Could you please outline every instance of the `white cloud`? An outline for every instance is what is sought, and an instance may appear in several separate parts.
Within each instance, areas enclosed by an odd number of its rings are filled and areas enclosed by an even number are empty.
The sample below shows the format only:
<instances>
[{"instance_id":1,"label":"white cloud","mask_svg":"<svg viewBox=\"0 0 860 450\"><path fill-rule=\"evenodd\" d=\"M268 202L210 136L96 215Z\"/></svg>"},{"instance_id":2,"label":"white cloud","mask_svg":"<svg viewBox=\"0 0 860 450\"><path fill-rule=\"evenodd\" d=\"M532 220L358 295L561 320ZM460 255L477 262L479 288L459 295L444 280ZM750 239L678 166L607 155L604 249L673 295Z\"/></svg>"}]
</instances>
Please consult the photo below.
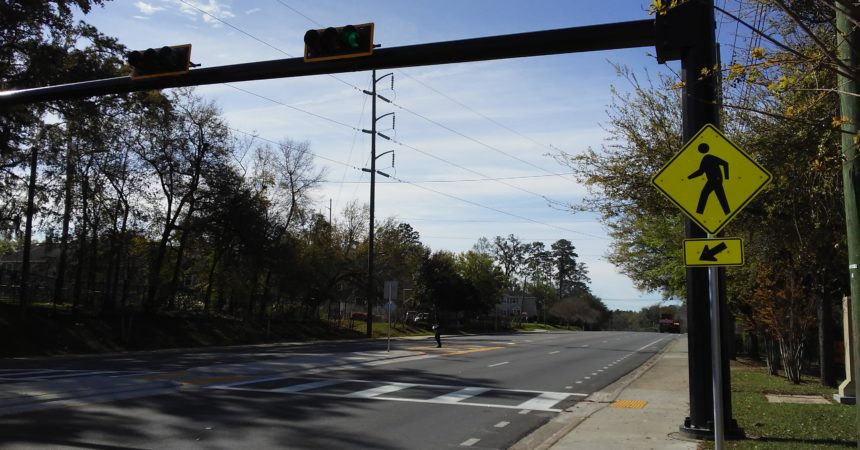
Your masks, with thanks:
<instances>
[{"instance_id":1,"label":"white cloud","mask_svg":"<svg viewBox=\"0 0 860 450\"><path fill-rule=\"evenodd\" d=\"M245 12L246 15L250 15L261 11L263 10L260 8L253 8L246 11Z\"/></svg>"},{"instance_id":2,"label":"white cloud","mask_svg":"<svg viewBox=\"0 0 860 450\"><path fill-rule=\"evenodd\" d=\"M143 14L148 16L154 14L159 11L164 10L163 7L153 5L142 1L138 1L135 5L139 11ZM135 16L136 18L140 18L140 16Z\"/></svg>"},{"instance_id":3,"label":"white cloud","mask_svg":"<svg viewBox=\"0 0 860 450\"><path fill-rule=\"evenodd\" d=\"M219 0L208 0L208 2L203 2L191 0L176 0L181 12L187 15L190 19L195 20L200 16L205 23L209 24L216 28L221 26L222 22L218 19L227 19L235 17L230 8L230 6L220 3Z\"/></svg>"}]
</instances>

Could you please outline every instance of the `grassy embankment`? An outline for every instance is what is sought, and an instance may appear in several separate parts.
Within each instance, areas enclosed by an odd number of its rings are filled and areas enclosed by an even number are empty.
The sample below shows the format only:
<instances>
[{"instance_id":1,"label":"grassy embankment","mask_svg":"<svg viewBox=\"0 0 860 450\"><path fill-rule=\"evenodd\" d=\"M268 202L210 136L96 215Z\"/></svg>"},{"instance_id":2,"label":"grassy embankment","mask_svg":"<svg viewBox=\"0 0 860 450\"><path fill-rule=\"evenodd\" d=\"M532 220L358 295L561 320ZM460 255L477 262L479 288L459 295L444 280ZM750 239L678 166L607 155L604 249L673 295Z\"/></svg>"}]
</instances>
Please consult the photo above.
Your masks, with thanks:
<instances>
[{"instance_id":1,"label":"grassy embankment","mask_svg":"<svg viewBox=\"0 0 860 450\"><path fill-rule=\"evenodd\" d=\"M141 314L103 317L82 314L74 315L67 309L52 309L50 305L34 305L25 316L17 306L0 303L0 357L11 357L95 353L141 350L221 346L337 339L363 339L366 334L366 322L360 320L346 321L297 321L277 320L257 322L248 322L228 317L199 314L164 314L149 316ZM392 337L432 335L432 331L424 327L393 323L390 332ZM373 322L372 337L381 338L389 336L388 322ZM535 324L525 324L518 330L525 331L558 329L554 327ZM462 330L444 330L445 334L456 334Z\"/></svg>"},{"instance_id":2,"label":"grassy embankment","mask_svg":"<svg viewBox=\"0 0 860 450\"><path fill-rule=\"evenodd\" d=\"M783 377L770 376L761 364L742 360L732 363L731 376L734 418L747 435L746 439L727 442L727 449L820 449L857 448L857 434L856 407L837 404L831 399L836 389L821 386L817 377L805 376L799 385L792 384ZM799 395L813 395L829 400L828 404L769 403L766 394ZM709 442L704 448L713 448L713 443Z\"/></svg>"}]
</instances>

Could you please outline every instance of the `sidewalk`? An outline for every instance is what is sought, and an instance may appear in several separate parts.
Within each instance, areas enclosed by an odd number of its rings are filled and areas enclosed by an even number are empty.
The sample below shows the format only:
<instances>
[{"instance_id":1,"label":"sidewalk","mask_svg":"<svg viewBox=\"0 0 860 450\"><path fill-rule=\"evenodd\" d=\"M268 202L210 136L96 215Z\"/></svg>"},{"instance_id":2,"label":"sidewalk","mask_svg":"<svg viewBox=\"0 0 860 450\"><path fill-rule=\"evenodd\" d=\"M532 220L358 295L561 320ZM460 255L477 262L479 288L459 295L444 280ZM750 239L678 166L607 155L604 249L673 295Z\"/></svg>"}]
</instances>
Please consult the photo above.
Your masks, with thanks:
<instances>
[{"instance_id":1,"label":"sidewalk","mask_svg":"<svg viewBox=\"0 0 860 450\"><path fill-rule=\"evenodd\" d=\"M641 368L562 413L535 433L516 444L512 449L542 449L563 450L588 449L697 449L697 441L689 439L679 433L679 427L689 414L687 338L683 336L669 344L663 353L658 355Z\"/></svg>"}]
</instances>

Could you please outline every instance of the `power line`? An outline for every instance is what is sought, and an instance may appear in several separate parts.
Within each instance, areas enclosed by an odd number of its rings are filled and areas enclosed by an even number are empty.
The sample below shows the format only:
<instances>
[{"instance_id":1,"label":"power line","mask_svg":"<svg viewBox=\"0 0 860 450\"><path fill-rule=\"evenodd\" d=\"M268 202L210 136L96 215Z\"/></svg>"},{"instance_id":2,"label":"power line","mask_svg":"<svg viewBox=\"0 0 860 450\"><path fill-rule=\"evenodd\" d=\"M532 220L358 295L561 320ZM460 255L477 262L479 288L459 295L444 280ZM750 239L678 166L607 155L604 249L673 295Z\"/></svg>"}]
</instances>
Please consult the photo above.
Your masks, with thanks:
<instances>
[{"instance_id":1,"label":"power line","mask_svg":"<svg viewBox=\"0 0 860 450\"><path fill-rule=\"evenodd\" d=\"M245 93L291 109L339 125L355 131L360 132L361 130L348 124L296 107L280 101L239 87L228 83L221 83L224 85Z\"/></svg>"},{"instance_id":2,"label":"power line","mask_svg":"<svg viewBox=\"0 0 860 450\"><path fill-rule=\"evenodd\" d=\"M275 50L293 59L295 56L261 39L226 21L221 18L216 16L185 0L179 0L180 2L217 21L253 39L254 40L263 44L270 48ZM359 90L356 86L332 74L328 74L326 75L357 90Z\"/></svg>"},{"instance_id":3,"label":"power line","mask_svg":"<svg viewBox=\"0 0 860 450\"><path fill-rule=\"evenodd\" d=\"M521 219L530 222L561 230L572 233L579 234L602 240L607 240L607 238L578 231L540 221L516 214L505 211L465 199L424 186L405 180L395 177L391 177L399 181L412 186L466 203L475 206L502 214Z\"/></svg>"},{"instance_id":4,"label":"power line","mask_svg":"<svg viewBox=\"0 0 860 450\"><path fill-rule=\"evenodd\" d=\"M429 184L446 183L455 183L478 182L506 180L531 179L538 178L543 178L568 175L564 173L560 173L556 174L538 175L518 176L500 177L488 178L466 179L435 180L419 180L413 181L413 183L420 184L425 183ZM390 184L395 182L377 181L382 184L388 183ZM356 183L354 182L345 182L348 183ZM327 182L333 182L332 180Z\"/></svg>"},{"instance_id":5,"label":"power line","mask_svg":"<svg viewBox=\"0 0 860 450\"><path fill-rule=\"evenodd\" d=\"M387 138L392 142L400 146L407 148L444 163L479 176L483 178L491 180L506 186L537 197L545 201L550 205L558 206L566 204L561 201L552 199L542 194L508 183L501 179L491 177L478 171L471 169L438 156L393 138ZM238 87L227 83L223 84L235 89L279 105L316 117L355 131L357 128L345 123L299 108L293 106L267 96L244 89Z\"/></svg>"},{"instance_id":6,"label":"power line","mask_svg":"<svg viewBox=\"0 0 860 450\"><path fill-rule=\"evenodd\" d=\"M422 186L418 184L396 177L391 177L399 183L411 185L427 191L466 203L475 206L529 222L561 230L572 233L579 234L602 240L606 240L607 238L586 233L543 222L523 216L512 213L453 195ZM350 167L361 172L360 168L344 162L321 156L312 152L307 152L310 154L321 159ZM230 127L232 131L239 132L270 143L277 144L277 142L260 136L257 134Z\"/></svg>"},{"instance_id":7,"label":"power line","mask_svg":"<svg viewBox=\"0 0 860 450\"><path fill-rule=\"evenodd\" d=\"M445 98L463 108L506 130L535 144L553 151L559 151L561 150L551 145L545 144L506 125L472 108L458 100L446 94L442 91L436 89L417 78L412 76L401 70L398 71L398 72L428 89Z\"/></svg>"},{"instance_id":8,"label":"power line","mask_svg":"<svg viewBox=\"0 0 860 450\"><path fill-rule=\"evenodd\" d=\"M601 239L605 238L549 224L491 207L432 189L405 180L397 179L401 182L476 206L521 219L570 232ZM287 104L253 92L225 83L225 85L272 102L357 131L355 127ZM184 0L179 0L184 4L258 41L292 58L290 54L262 40L218 17ZM396 143L441 161L476 174L482 177L489 178L484 174L464 167L398 141L391 140ZM495 148L488 145L403 107L395 104L399 108L423 118L463 137L490 148ZM550 199L545 196L510 184L500 180L495 180L508 186L539 197L551 204L564 204L561 202ZM544 170L538 166L497 149L495 150L508 156ZM330 76L360 91L360 89L356 86L331 75ZM341 164L347 164L330 158L320 158ZM283 2L278 2L286 7Z\"/></svg>"},{"instance_id":9,"label":"power line","mask_svg":"<svg viewBox=\"0 0 860 450\"><path fill-rule=\"evenodd\" d=\"M459 131L392 101L388 101L393 105L422 119L455 134L503 155L544 172L553 173L548 170L529 161L518 157L502 150L496 147L469 136ZM500 127L509 131L540 146L548 148L554 151L560 150L550 145L546 145L524 134L485 115L444 93L413 77L402 71L398 72L417 82L426 88ZM280 0L275 1L318 26L322 27L323 25ZM567 181L573 182L575 181L564 178Z\"/></svg>"}]
</instances>

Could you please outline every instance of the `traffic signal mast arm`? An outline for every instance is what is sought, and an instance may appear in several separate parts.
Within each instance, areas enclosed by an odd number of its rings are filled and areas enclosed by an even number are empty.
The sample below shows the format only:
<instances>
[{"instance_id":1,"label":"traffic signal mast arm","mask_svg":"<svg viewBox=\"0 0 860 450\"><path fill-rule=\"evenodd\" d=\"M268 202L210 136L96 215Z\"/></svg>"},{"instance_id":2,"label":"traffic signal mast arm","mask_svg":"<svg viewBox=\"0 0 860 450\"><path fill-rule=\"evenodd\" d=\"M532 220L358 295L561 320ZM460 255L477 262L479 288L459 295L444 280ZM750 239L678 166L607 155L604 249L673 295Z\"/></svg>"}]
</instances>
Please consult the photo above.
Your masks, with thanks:
<instances>
[{"instance_id":1,"label":"traffic signal mast arm","mask_svg":"<svg viewBox=\"0 0 860 450\"><path fill-rule=\"evenodd\" d=\"M561 29L396 47L375 49L371 56L306 63L302 57L195 69L180 77L157 77L131 80L128 76L45 87L0 92L0 107L45 101L61 100L166 88L279 78L285 78L380 69L443 64L625 48L650 47L656 44L655 20L650 19Z\"/></svg>"}]
</instances>

